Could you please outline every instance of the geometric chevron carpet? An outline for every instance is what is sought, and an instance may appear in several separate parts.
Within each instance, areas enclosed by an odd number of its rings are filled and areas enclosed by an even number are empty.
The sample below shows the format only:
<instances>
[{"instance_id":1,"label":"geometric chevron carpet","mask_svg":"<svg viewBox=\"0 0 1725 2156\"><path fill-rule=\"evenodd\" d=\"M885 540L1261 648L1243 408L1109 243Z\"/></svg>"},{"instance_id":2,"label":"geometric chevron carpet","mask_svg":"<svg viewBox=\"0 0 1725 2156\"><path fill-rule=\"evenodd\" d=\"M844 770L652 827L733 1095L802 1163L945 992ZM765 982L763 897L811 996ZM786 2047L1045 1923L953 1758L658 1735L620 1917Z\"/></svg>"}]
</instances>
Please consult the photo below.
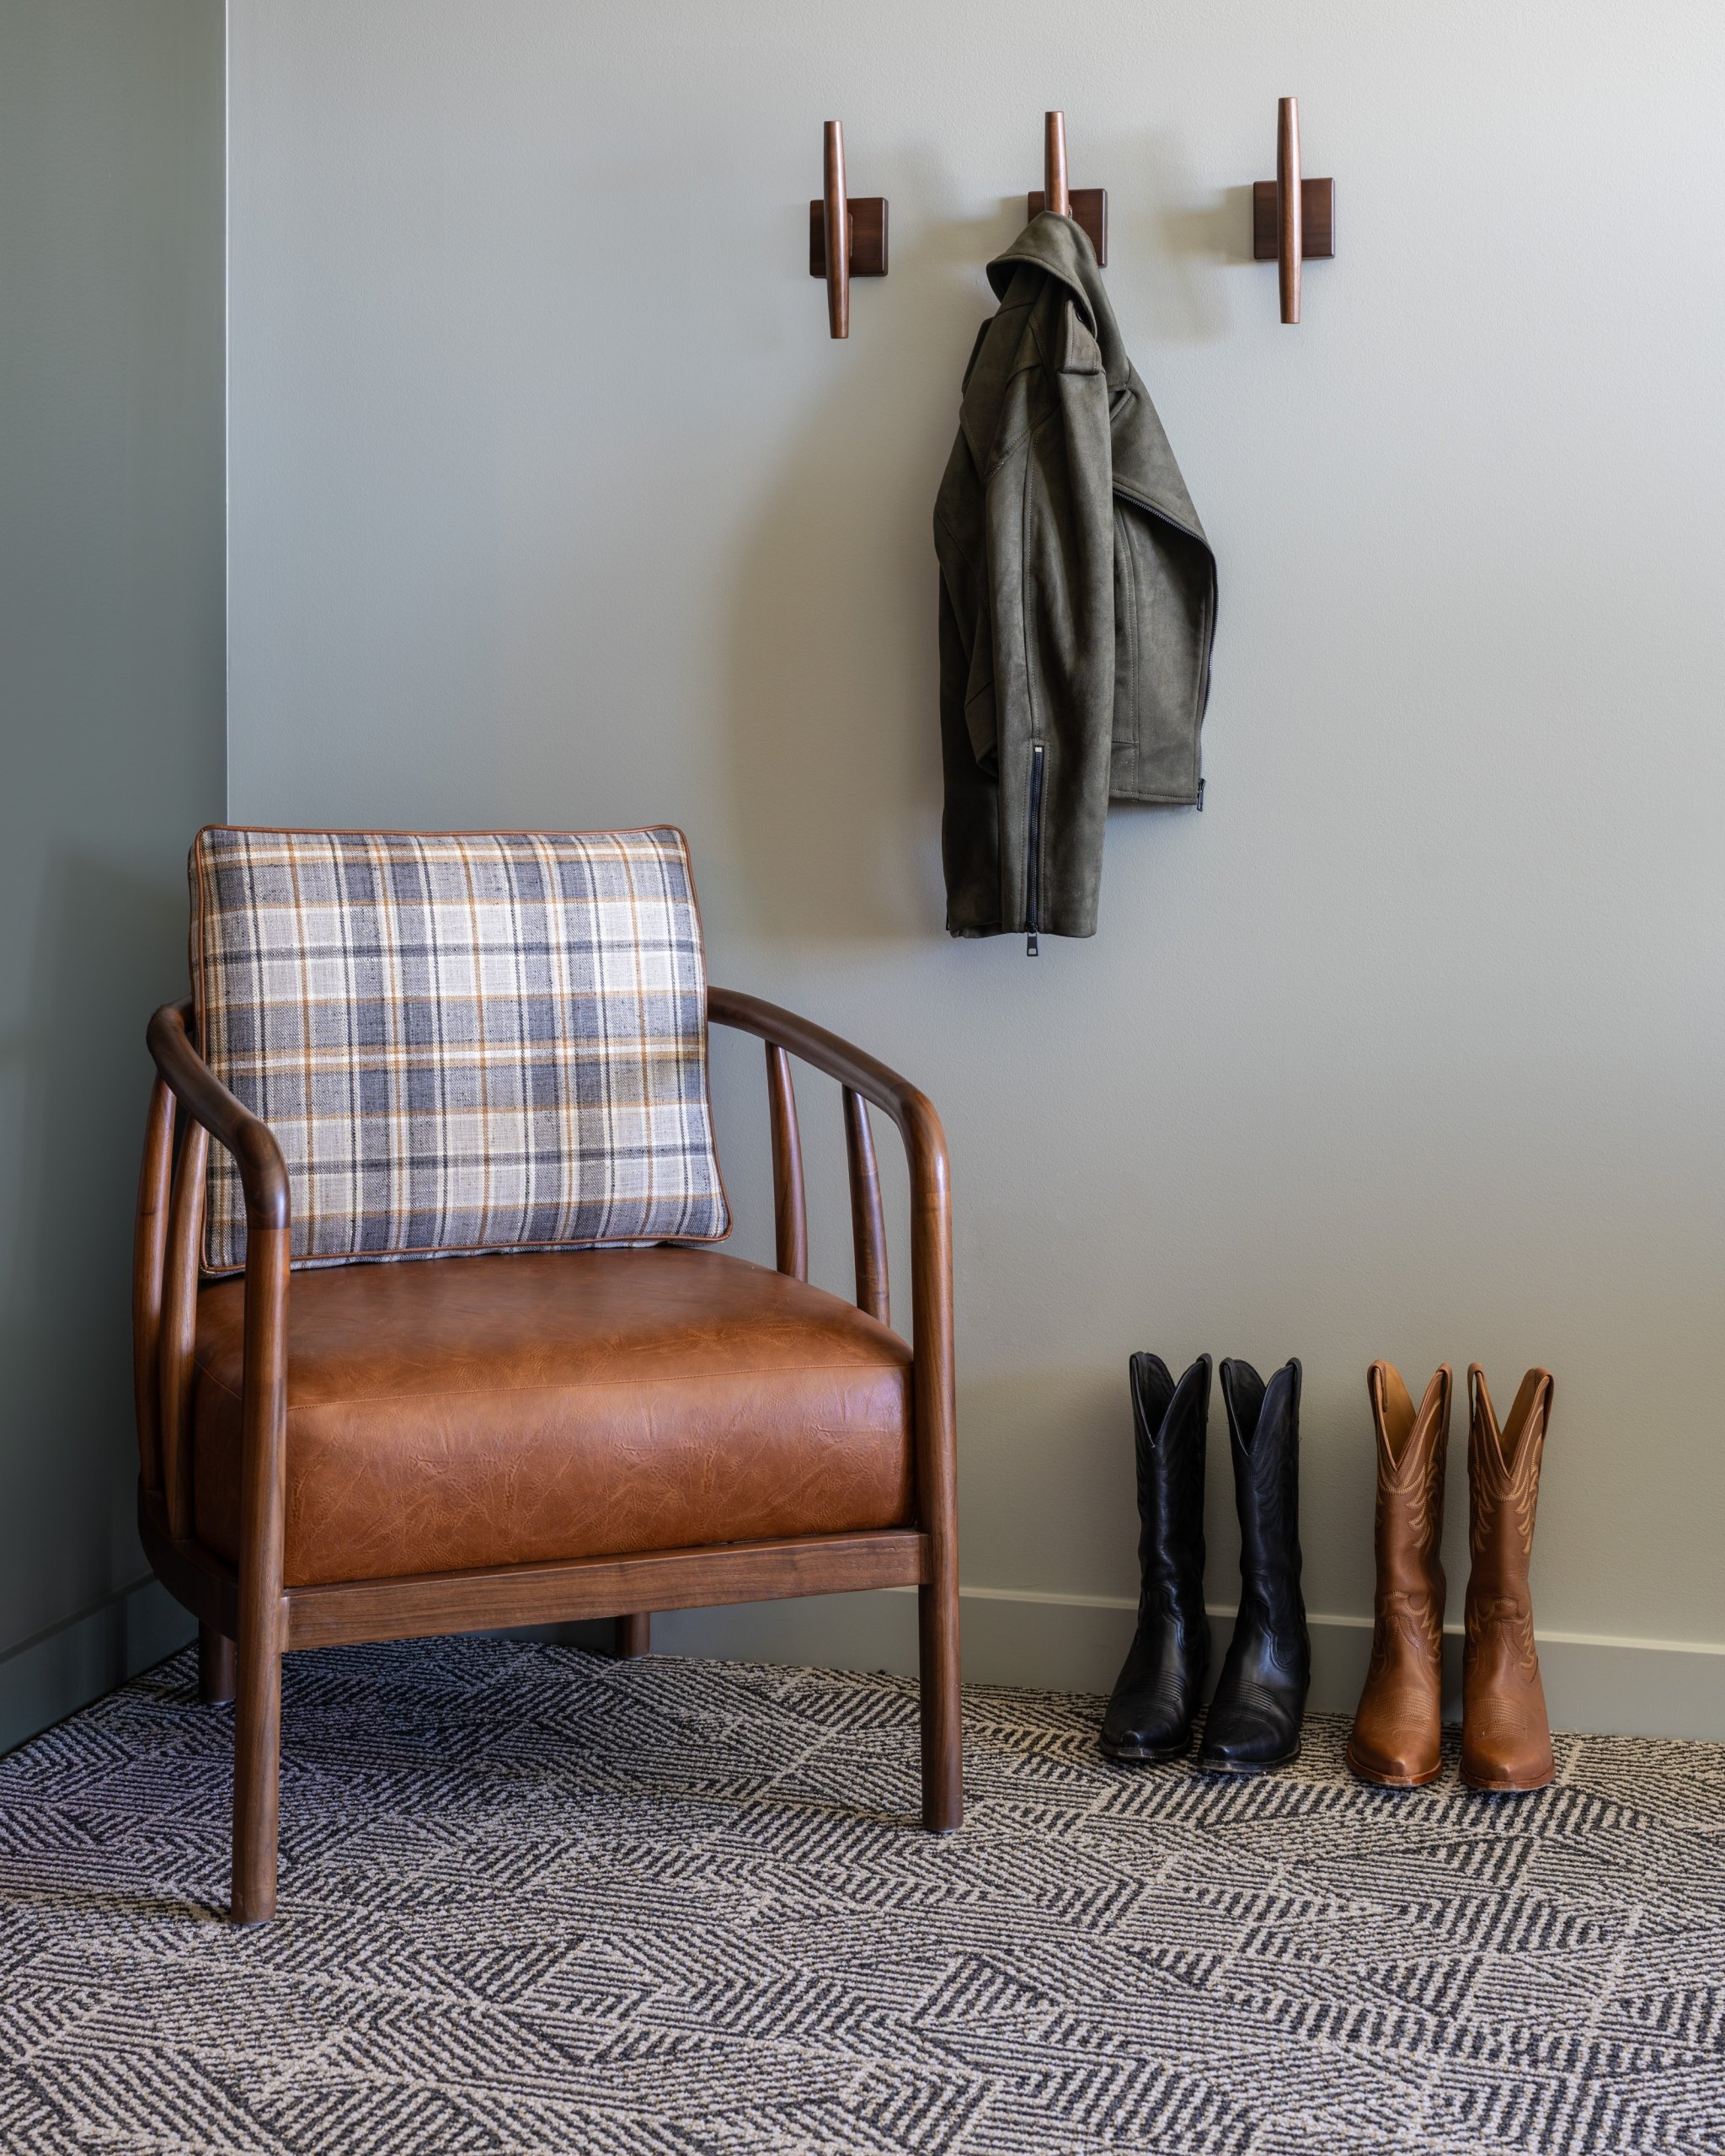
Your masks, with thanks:
<instances>
[{"instance_id":1,"label":"geometric chevron carpet","mask_svg":"<svg viewBox=\"0 0 1725 2156\"><path fill-rule=\"evenodd\" d=\"M1519 1801L1466 1794L1453 1780L1399 1796L1362 1788L1342 1765L1343 1721L1316 1719L1295 1768L1254 1783L1110 1765L1095 1750L1096 1700L992 1689L966 1694L968 1824L946 1840L916 1831L915 1688L896 1678L659 1658L622 1665L551 1646L454 1639L293 1655L286 1666L281 1917L252 1931L224 1925L231 1710L199 1706L184 1655L0 1762L0 2149L49 2152L723 2156L756 2151L1041 2156L1107 2150L1243 2156L1725 2150L1725 1746L1562 1737L1557 1785Z\"/></svg>"}]
</instances>

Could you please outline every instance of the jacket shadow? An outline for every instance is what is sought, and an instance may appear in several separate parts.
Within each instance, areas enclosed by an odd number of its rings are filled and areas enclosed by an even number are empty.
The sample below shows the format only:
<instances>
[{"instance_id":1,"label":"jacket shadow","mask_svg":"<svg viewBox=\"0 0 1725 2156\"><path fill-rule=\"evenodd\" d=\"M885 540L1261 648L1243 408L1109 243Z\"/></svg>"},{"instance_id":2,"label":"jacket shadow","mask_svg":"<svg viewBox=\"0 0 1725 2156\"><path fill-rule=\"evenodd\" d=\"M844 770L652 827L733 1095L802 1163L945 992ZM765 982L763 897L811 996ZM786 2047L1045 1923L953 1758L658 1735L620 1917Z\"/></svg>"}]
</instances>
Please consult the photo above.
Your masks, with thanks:
<instances>
[{"instance_id":1,"label":"jacket shadow","mask_svg":"<svg viewBox=\"0 0 1725 2156\"><path fill-rule=\"evenodd\" d=\"M832 354L832 382L794 431L734 561L724 689L740 889L754 926L775 939L860 943L921 941L943 936L937 592L932 515L936 494L956 429L960 382L979 324L993 308L982 270L1023 224L1023 197L992 219L930 221L925 238L892 256L889 279L853 283L849 342L829 341L821 286L810 280L807 334ZM806 248L806 211L796 224Z\"/></svg>"}]
</instances>

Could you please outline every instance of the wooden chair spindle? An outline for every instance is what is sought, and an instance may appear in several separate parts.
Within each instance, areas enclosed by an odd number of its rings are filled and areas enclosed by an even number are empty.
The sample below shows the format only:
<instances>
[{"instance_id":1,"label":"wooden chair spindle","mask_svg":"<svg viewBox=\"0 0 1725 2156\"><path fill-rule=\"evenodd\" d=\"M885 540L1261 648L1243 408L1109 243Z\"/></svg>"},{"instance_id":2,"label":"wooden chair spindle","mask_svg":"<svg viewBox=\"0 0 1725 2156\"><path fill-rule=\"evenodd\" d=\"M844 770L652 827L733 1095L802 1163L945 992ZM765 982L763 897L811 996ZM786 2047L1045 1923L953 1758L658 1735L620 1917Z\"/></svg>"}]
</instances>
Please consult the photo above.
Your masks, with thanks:
<instances>
[{"instance_id":1,"label":"wooden chair spindle","mask_svg":"<svg viewBox=\"0 0 1725 2156\"><path fill-rule=\"evenodd\" d=\"M808 1248L805 1193L799 1129L789 1056L782 1047L770 1042L766 1049L770 1106L775 1203L777 1269L802 1282L808 1280Z\"/></svg>"},{"instance_id":2,"label":"wooden chair spindle","mask_svg":"<svg viewBox=\"0 0 1725 2156\"><path fill-rule=\"evenodd\" d=\"M862 1097L847 1086L843 1089L844 1118L850 1184L857 1302L858 1308L885 1325L890 1323L889 1278L881 1186L867 1104Z\"/></svg>"}]
</instances>

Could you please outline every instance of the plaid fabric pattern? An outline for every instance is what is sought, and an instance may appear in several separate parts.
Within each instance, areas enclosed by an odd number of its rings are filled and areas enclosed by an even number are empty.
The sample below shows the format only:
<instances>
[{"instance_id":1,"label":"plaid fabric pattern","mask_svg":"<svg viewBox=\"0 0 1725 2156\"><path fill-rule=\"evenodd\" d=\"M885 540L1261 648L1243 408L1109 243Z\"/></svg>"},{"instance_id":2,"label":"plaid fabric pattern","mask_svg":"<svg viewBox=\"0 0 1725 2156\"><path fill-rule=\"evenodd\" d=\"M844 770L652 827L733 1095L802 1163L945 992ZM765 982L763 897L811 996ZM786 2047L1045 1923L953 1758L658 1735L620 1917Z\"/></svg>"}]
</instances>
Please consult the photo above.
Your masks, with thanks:
<instances>
[{"instance_id":1,"label":"plaid fabric pattern","mask_svg":"<svg viewBox=\"0 0 1725 2156\"><path fill-rule=\"evenodd\" d=\"M275 1133L290 1171L295 1263L400 1257L464 1250L724 1237L730 1223L713 1140L707 1065L705 963L686 841L675 829L584 835L432 835L279 831L215 827L200 832L191 853L193 983L202 1051L213 1072ZM246 1225L238 1173L224 1149L211 1145L204 1255L211 1272L243 1264Z\"/></svg>"}]
</instances>

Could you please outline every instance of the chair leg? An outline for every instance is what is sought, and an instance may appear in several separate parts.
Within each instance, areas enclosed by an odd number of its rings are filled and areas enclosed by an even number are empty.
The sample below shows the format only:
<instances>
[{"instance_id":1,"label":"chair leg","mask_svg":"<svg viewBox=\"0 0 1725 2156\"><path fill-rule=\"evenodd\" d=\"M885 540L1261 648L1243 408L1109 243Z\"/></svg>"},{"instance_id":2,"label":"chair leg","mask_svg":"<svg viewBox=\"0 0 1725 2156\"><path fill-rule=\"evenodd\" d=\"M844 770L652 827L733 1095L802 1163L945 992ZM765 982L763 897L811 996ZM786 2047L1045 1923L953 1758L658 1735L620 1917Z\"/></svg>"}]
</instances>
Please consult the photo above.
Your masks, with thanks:
<instances>
[{"instance_id":1,"label":"chair leg","mask_svg":"<svg viewBox=\"0 0 1725 2156\"><path fill-rule=\"evenodd\" d=\"M619 1616L614 1620L614 1655L620 1659L638 1658L651 1652L651 1614L646 1611Z\"/></svg>"},{"instance_id":2,"label":"chair leg","mask_svg":"<svg viewBox=\"0 0 1725 2156\"><path fill-rule=\"evenodd\" d=\"M949 1833L961 1826L964 1815L958 1582L955 1571L951 1577L919 1588L919 1652L923 1814L924 1828L937 1833Z\"/></svg>"},{"instance_id":3,"label":"chair leg","mask_svg":"<svg viewBox=\"0 0 1725 2156\"><path fill-rule=\"evenodd\" d=\"M205 1704L227 1704L235 1697L235 1669L236 1654L234 1642L211 1626L200 1624L198 1631L199 1697Z\"/></svg>"},{"instance_id":4,"label":"chair leg","mask_svg":"<svg viewBox=\"0 0 1725 2156\"><path fill-rule=\"evenodd\" d=\"M238 1662L232 1886L232 1916L236 1924L249 1924L273 1918L276 1906L279 1819L281 1656L272 1626L252 1625L243 1616Z\"/></svg>"}]
</instances>

